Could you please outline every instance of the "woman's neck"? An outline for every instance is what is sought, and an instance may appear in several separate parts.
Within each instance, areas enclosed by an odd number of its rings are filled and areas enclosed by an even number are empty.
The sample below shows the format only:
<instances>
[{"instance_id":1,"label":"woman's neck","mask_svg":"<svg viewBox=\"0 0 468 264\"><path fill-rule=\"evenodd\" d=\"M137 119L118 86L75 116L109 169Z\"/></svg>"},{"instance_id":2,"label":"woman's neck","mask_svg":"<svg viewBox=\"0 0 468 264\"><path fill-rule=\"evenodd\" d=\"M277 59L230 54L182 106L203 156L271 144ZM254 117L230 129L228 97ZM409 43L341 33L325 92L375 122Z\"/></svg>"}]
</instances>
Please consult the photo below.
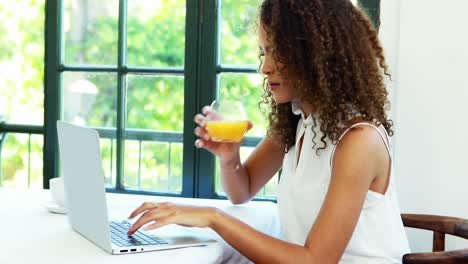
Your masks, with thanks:
<instances>
[{"instance_id":1,"label":"woman's neck","mask_svg":"<svg viewBox=\"0 0 468 264\"><path fill-rule=\"evenodd\" d=\"M313 111L314 110L312 105L309 103L305 102L301 102L300 107L303 113L304 113L304 117L307 118Z\"/></svg>"}]
</instances>

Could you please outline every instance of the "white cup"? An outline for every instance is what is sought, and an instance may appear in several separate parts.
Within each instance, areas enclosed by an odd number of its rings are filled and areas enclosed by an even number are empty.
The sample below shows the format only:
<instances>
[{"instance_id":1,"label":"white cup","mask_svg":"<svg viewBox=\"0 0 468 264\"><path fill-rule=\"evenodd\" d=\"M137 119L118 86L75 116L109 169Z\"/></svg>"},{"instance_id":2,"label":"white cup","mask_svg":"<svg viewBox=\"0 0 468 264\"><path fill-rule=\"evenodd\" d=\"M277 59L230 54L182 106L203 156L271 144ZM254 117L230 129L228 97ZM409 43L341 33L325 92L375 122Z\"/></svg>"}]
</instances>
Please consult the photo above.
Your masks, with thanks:
<instances>
[{"instance_id":1,"label":"white cup","mask_svg":"<svg viewBox=\"0 0 468 264\"><path fill-rule=\"evenodd\" d=\"M57 205L61 207L65 207L65 194L63 178L59 177L60 178L54 178L50 179L49 183L51 195L53 200Z\"/></svg>"}]
</instances>

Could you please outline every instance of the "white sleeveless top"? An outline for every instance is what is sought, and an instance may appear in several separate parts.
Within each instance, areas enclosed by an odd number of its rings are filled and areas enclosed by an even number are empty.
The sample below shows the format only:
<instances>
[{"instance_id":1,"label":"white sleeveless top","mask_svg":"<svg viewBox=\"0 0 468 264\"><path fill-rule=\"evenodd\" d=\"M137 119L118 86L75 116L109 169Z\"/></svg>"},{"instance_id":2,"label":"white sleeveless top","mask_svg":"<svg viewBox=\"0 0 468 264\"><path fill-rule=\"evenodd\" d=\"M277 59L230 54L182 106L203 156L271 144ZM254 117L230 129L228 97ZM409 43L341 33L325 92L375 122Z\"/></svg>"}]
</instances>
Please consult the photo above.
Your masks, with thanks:
<instances>
[{"instance_id":1,"label":"white sleeveless top","mask_svg":"<svg viewBox=\"0 0 468 264\"><path fill-rule=\"evenodd\" d=\"M293 113L302 115L298 124L296 136L296 143L286 154L283 161L282 172L278 190L278 207L283 236L286 241L300 245L304 245L308 234L320 210L329 186L331 175L331 161L336 146L327 138L327 148L320 151L318 156L313 148L313 131L314 121L311 115L305 121L301 110L293 103ZM403 254L410 252L409 246L402 222L394 183L393 170L391 170L388 188L385 195L369 190L366 196L357 225L339 263L401 263ZM380 129L368 123L358 123L353 126L369 125L378 130L385 143L391 159L392 155L391 148L387 145L388 135L382 133ZM318 123L315 129L317 135L314 140L320 146L321 134ZM295 165L299 154L297 147L302 136L304 137L297 167ZM341 137L350 130L348 128Z\"/></svg>"}]
</instances>

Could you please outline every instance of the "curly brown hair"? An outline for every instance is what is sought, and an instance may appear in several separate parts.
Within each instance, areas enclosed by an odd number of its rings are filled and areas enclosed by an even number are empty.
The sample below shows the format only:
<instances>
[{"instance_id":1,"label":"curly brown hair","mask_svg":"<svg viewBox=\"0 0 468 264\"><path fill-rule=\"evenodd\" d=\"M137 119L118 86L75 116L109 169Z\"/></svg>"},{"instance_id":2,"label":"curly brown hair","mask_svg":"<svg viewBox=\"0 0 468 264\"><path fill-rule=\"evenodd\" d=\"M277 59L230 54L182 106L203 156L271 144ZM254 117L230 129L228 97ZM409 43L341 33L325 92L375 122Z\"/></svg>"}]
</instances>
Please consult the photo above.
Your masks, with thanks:
<instances>
[{"instance_id":1,"label":"curly brown hair","mask_svg":"<svg viewBox=\"0 0 468 264\"><path fill-rule=\"evenodd\" d=\"M279 71L283 79L287 78L297 90L301 100L310 103L314 109L314 131L318 124L322 135L320 140L323 144L319 147L314 136L313 143L317 151L327 147L326 139L329 138L333 144L337 144L339 138L348 121L357 116L378 125L382 124L391 136L393 133L391 120L387 118L386 112L389 108L388 94L384 82L384 74L390 77L381 46L378 39L377 33L368 17L354 6L349 0L264 0L260 7L259 14L260 25L264 27L274 60L284 65ZM286 151L295 144L296 128L300 117L293 114L290 103L277 104L273 99L265 78L263 84L264 91L261 103L267 104L271 110L269 114L269 133L286 146Z\"/></svg>"}]
</instances>

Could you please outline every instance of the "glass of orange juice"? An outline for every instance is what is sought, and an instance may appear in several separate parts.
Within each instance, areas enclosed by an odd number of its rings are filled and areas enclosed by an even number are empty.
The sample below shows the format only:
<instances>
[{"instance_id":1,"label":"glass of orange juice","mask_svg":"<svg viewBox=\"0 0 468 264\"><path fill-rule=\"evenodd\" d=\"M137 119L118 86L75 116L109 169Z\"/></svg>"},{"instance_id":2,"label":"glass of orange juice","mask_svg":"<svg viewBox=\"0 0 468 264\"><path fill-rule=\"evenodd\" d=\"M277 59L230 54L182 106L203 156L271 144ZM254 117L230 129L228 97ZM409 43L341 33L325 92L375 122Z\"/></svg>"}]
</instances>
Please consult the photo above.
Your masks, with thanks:
<instances>
[{"instance_id":1,"label":"glass of orange juice","mask_svg":"<svg viewBox=\"0 0 468 264\"><path fill-rule=\"evenodd\" d=\"M211 108L216 111L216 115L206 122L205 128L213 141L224 142L241 142L248 129L248 119L243 105L241 101L227 100L216 100L211 104Z\"/></svg>"}]
</instances>

